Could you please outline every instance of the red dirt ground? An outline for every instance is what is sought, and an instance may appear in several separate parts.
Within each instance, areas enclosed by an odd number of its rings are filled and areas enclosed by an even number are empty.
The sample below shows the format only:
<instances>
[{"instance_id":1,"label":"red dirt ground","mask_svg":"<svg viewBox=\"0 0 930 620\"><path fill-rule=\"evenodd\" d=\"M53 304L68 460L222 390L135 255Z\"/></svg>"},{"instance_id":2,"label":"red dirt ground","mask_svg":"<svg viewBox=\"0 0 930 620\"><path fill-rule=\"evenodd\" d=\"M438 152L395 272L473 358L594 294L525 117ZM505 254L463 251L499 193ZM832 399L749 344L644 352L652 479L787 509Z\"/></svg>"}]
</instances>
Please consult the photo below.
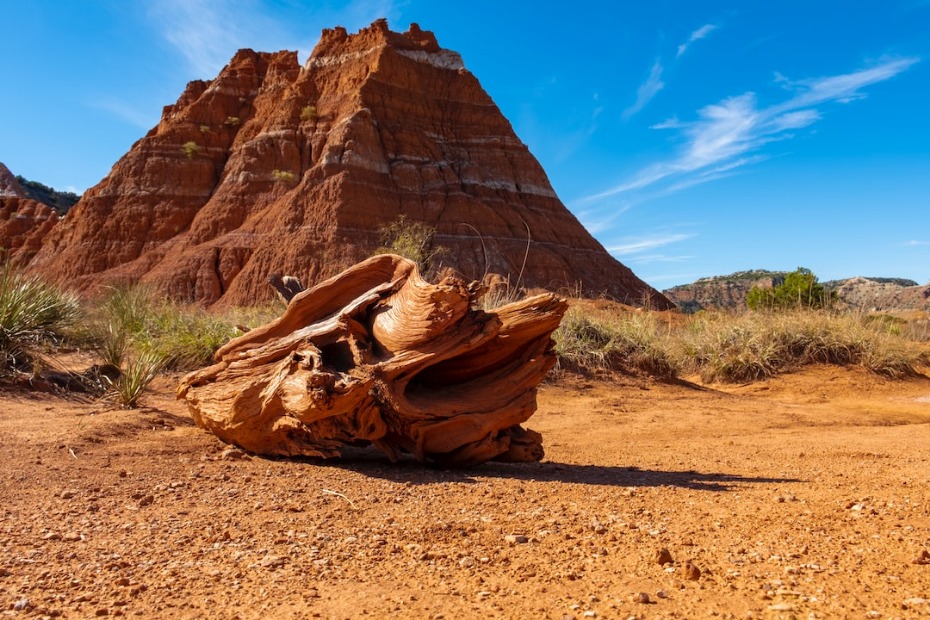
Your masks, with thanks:
<instances>
[{"instance_id":1,"label":"red dirt ground","mask_svg":"<svg viewBox=\"0 0 930 620\"><path fill-rule=\"evenodd\" d=\"M538 412L527 425L543 433L548 456L539 464L490 464L464 471L445 471L409 462L391 464L374 452L356 451L340 461L274 460L244 456L193 425L183 403L172 399L178 376L165 378L137 411L43 394L7 392L0 395L0 613L10 617L295 618L913 618L930 616L930 377L889 381L861 370L825 366L747 386L670 385L626 378L599 381L570 378L541 388Z\"/></svg>"}]
</instances>

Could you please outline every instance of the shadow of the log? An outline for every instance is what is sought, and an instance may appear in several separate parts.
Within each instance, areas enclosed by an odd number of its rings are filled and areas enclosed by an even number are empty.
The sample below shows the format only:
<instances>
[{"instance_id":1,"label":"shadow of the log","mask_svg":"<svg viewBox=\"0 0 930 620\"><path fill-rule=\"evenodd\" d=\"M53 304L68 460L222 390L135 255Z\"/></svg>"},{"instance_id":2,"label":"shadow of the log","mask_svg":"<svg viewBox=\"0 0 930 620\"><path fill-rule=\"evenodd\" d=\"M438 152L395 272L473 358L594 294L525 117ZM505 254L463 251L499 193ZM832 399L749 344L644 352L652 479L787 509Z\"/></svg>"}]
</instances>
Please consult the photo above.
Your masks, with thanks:
<instances>
[{"instance_id":1,"label":"shadow of the log","mask_svg":"<svg viewBox=\"0 0 930 620\"><path fill-rule=\"evenodd\" d=\"M428 485L448 483L479 484L489 479L508 479L529 482L541 482L634 488L669 487L714 492L732 491L751 484L781 484L804 482L800 479L757 477L715 472L649 470L632 467L589 465L551 462L513 464L492 462L466 469L448 469L429 466L410 459L391 464L372 452L359 450L346 454L342 459L330 461L310 459L297 459L304 463L350 470L363 475L414 485Z\"/></svg>"}]
</instances>

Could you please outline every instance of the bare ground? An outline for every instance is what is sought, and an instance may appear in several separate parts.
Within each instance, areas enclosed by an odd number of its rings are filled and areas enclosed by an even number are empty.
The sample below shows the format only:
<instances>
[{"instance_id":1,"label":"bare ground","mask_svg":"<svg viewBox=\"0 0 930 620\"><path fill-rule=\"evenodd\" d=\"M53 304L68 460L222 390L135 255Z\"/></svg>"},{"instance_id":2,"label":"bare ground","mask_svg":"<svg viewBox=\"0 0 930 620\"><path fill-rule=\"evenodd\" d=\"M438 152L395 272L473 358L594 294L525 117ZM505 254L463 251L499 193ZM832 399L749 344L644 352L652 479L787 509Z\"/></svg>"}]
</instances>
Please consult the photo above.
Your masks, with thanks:
<instances>
[{"instance_id":1,"label":"bare ground","mask_svg":"<svg viewBox=\"0 0 930 620\"><path fill-rule=\"evenodd\" d=\"M724 388L623 379L599 381L570 378L541 388L539 412L527 424L544 434L547 457L540 464L490 464L464 471L439 470L410 462L391 464L377 454L360 450L337 462L242 457L193 425L183 403L172 399L177 377L164 379L139 411L124 411L105 404L20 392L0 393L0 616L79 618L122 615L150 618L701 618L914 618L930 616L930 377L892 382L856 369L820 367L761 383ZM659 564L658 553L666 548L671 563Z\"/></svg>"}]
</instances>

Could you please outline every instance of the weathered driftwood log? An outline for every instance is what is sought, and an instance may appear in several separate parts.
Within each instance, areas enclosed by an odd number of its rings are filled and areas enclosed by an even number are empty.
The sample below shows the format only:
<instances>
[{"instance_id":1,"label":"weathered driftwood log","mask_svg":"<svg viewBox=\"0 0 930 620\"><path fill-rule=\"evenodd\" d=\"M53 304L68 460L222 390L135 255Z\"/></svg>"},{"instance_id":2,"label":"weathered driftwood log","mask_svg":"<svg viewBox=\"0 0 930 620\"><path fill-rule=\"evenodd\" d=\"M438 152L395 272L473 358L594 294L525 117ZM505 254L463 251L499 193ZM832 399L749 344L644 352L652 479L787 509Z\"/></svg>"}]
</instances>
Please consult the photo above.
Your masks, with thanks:
<instances>
[{"instance_id":1,"label":"weathered driftwood log","mask_svg":"<svg viewBox=\"0 0 930 620\"><path fill-rule=\"evenodd\" d=\"M378 255L294 297L281 317L226 344L215 354L216 364L185 376L177 394L187 400L195 422L223 440L258 454L337 457L344 446L374 444L393 460L406 451L418 459L449 465L471 465L489 460L536 461L543 457L540 434L520 427L536 410L536 387L554 364L551 336L566 309L566 302L552 294L539 295L486 312L476 308L481 286L449 277L434 285L421 279L413 262L394 255Z\"/></svg>"}]
</instances>

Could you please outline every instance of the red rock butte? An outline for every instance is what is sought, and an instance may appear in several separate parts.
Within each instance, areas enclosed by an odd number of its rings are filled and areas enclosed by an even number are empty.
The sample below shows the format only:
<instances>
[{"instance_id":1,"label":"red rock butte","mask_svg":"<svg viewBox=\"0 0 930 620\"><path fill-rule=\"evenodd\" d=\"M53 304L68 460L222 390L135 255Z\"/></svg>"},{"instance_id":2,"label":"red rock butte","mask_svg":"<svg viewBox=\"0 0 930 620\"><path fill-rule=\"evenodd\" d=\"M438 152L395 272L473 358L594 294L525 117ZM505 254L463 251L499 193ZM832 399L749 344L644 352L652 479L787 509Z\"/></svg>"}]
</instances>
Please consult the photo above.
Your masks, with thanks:
<instances>
[{"instance_id":1,"label":"red rock butte","mask_svg":"<svg viewBox=\"0 0 930 620\"><path fill-rule=\"evenodd\" d=\"M605 251L559 200L540 165L456 52L440 48L434 35L412 24L406 33L391 32L383 19L351 36L344 28L327 29L302 68L295 52L264 53L241 49L213 81L191 81L176 103L165 107L160 122L130 149L46 237L28 269L86 292L104 284L142 282L180 301L248 305L270 299L269 273L287 273L311 285L370 255L381 243L378 230L402 215L436 228L435 243L450 249L443 261L466 278L479 279L487 272L500 275L529 288L578 291L638 305L646 301L661 309L673 305Z\"/></svg>"}]
</instances>

